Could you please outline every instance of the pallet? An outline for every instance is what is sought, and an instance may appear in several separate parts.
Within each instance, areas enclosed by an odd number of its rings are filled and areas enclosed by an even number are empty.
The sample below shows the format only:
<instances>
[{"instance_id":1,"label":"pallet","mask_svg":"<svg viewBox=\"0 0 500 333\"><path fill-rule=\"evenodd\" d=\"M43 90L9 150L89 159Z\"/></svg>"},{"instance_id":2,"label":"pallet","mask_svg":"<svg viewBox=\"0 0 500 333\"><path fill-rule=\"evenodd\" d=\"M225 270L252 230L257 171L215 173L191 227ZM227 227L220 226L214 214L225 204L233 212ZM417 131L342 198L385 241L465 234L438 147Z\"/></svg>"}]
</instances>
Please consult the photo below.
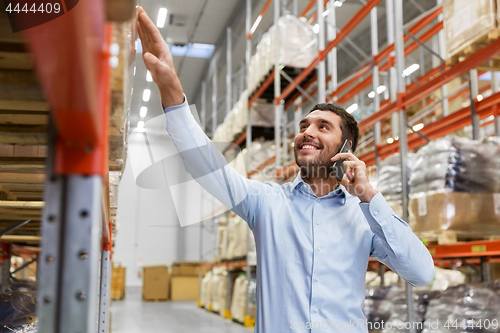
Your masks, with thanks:
<instances>
[{"instance_id":1,"label":"pallet","mask_svg":"<svg viewBox=\"0 0 500 333\"><path fill-rule=\"evenodd\" d=\"M450 56L446 59L446 64L448 68L462 61L466 58L483 48L494 41L500 37L500 28L493 28L490 31L478 37L473 41L466 45L462 48L454 52L454 54ZM487 70L496 69L500 69L500 57L494 57L489 61L482 65L477 68L480 69L489 69Z\"/></svg>"},{"instance_id":2,"label":"pallet","mask_svg":"<svg viewBox=\"0 0 500 333\"><path fill-rule=\"evenodd\" d=\"M443 230L430 233L420 234L419 237L423 241L425 245L445 245L454 244L458 242L463 242L484 240L488 240L499 239L500 237L483 234L474 234L469 232L451 231Z\"/></svg>"}]
</instances>

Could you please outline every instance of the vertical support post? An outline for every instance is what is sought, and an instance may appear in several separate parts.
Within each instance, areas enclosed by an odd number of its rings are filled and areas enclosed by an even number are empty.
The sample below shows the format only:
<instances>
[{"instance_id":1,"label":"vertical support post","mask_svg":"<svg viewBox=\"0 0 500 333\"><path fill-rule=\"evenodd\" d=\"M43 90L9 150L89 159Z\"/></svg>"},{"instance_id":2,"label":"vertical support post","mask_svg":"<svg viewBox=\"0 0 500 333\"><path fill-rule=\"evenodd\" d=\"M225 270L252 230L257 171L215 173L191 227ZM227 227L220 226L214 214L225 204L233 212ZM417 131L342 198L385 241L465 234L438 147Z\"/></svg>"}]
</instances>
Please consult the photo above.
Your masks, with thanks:
<instances>
[{"instance_id":1,"label":"vertical support post","mask_svg":"<svg viewBox=\"0 0 500 333\"><path fill-rule=\"evenodd\" d=\"M109 320L109 308L111 299L110 295L111 281L111 249L104 249L101 253L101 266L100 287L99 298L100 296L99 309L98 333L108 333L110 325Z\"/></svg>"},{"instance_id":2,"label":"vertical support post","mask_svg":"<svg viewBox=\"0 0 500 333\"><path fill-rule=\"evenodd\" d=\"M227 317L228 309L230 309L230 281L231 281L229 273L227 274L226 287L226 298L224 308L224 309L219 310L224 312L224 316ZM230 213L228 210L225 214L226 216L226 238L225 255L227 259L227 252L229 248L230 238L230 225L229 221ZM225 258L220 258L223 259Z\"/></svg>"},{"instance_id":3,"label":"vertical support post","mask_svg":"<svg viewBox=\"0 0 500 333\"><path fill-rule=\"evenodd\" d=\"M386 266L384 264L380 263L379 272L380 280L380 284L381 286L385 286L385 278Z\"/></svg>"},{"instance_id":4,"label":"vertical support post","mask_svg":"<svg viewBox=\"0 0 500 333\"><path fill-rule=\"evenodd\" d=\"M294 129L295 137L300 131L300 127L299 123L301 119L302 121L302 105L301 107L302 102L302 98L303 97L299 96L294 103Z\"/></svg>"},{"instance_id":5,"label":"vertical support post","mask_svg":"<svg viewBox=\"0 0 500 333\"><path fill-rule=\"evenodd\" d=\"M250 64L252 47L250 30L251 30L252 0L246 0L246 44L245 61L246 67L245 76L248 77L250 69ZM250 95L249 97L247 93L245 105L247 109L247 131L246 140L247 162L247 172L251 172L251 146L252 138L251 113L251 109L248 104Z\"/></svg>"},{"instance_id":6,"label":"vertical support post","mask_svg":"<svg viewBox=\"0 0 500 333\"><path fill-rule=\"evenodd\" d=\"M394 0L386 0L386 7L387 29L387 35L388 45L394 44ZM388 89L390 89L390 101L392 102L396 101L398 92L397 83L399 81L397 76L396 69L393 65L389 70L389 81L390 83ZM391 116L391 127L392 137L396 140L398 137L398 128L399 124L398 119L398 113L394 112ZM389 56L390 57L394 58L395 54L392 51ZM399 75L403 75L400 72Z\"/></svg>"},{"instance_id":7,"label":"vertical support post","mask_svg":"<svg viewBox=\"0 0 500 333\"><path fill-rule=\"evenodd\" d=\"M283 128L283 164L286 164L288 161L288 114L287 110L283 110L283 120L282 124Z\"/></svg>"},{"instance_id":8,"label":"vertical support post","mask_svg":"<svg viewBox=\"0 0 500 333\"><path fill-rule=\"evenodd\" d=\"M489 282L490 280L491 275L490 274L490 264L488 259L484 257L480 257L481 267L481 271L482 277L481 275L482 282Z\"/></svg>"},{"instance_id":9,"label":"vertical support post","mask_svg":"<svg viewBox=\"0 0 500 333\"><path fill-rule=\"evenodd\" d=\"M276 170L280 169L281 163L281 155L280 151L281 147L281 127L280 129L281 121L281 100L278 99L281 94L281 76L279 68L280 68L279 59L280 61L280 37L281 37L279 25L280 9L280 1L274 1L274 12L275 40L275 48L274 71L274 92L275 100L274 98L275 108L275 128L274 133L275 137L276 161Z\"/></svg>"},{"instance_id":10,"label":"vertical support post","mask_svg":"<svg viewBox=\"0 0 500 333\"><path fill-rule=\"evenodd\" d=\"M500 91L500 83L498 77L499 72L495 71L491 71L492 78L491 82L493 93L496 93ZM495 136L500 136L500 114L497 106L495 109L494 116L494 130Z\"/></svg>"},{"instance_id":11,"label":"vertical support post","mask_svg":"<svg viewBox=\"0 0 500 333\"><path fill-rule=\"evenodd\" d=\"M319 26L318 41L318 54L320 57L323 53L325 48L325 34L324 23L323 10L324 12L323 4L323 0L317 0L317 18ZM324 58L318 63L318 103L325 103L326 99L326 73L325 62Z\"/></svg>"},{"instance_id":12,"label":"vertical support post","mask_svg":"<svg viewBox=\"0 0 500 333\"><path fill-rule=\"evenodd\" d=\"M213 57L211 65L212 77L212 135L216 134L215 133L218 121L217 118L217 111L218 107L217 102L217 62L218 54L217 54Z\"/></svg>"},{"instance_id":13,"label":"vertical support post","mask_svg":"<svg viewBox=\"0 0 500 333\"><path fill-rule=\"evenodd\" d=\"M408 148L406 130L406 112L403 107L402 100L405 90L405 82L402 74L405 67L404 58L403 20L403 0L395 0L394 12L395 22L395 43L398 91L397 101L399 113L400 131L399 146L401 161L402 193L403 219L407 221L408 217L408 185L407 162L407 154ZM409 333L415 333L416 331L413 324L415 320L413 292L413 287L408 283L406 284L407 298L407 314L408 322L411 322Z\"/></svg>"},{"instance_id":14,"label":"vertical support post","mask_svg":"<svg viewBox=\"0 0 500 333\"><path fill-rule=\"evenodd\" d=\"M10 279L11 254L11 243L0 243L0 292L2 292L9 287Z\"/></svg>"},{"instance_id":15,"label":"vertical support post","mask_svg":"<svg viewBox=\"0 0 500 333\"><path fill-rule=\"evenodd\" d=\"M371 35L371 41L372 55L375 59L378 54L378 29L377 24L378 18L377 11L377 7L374 7L370 13ZM379 68L377 63L375 61L373 68L373 90L375 94L373 101L373 105L374 113L378 112L380 108L380 99L378 91L379 83ZM381 137L381 126L380 122L376 122L374 126L374 132L375 154L376 162L377 178L379 173L380 167L380 158L378 153L378 149L380 145Z\"/></svg>"},{"instance_id":16,"label":"vertical support post","mask_svg":"<svg viewBox=\"0 0 500 333\"><path fill-rule=\"evenodd\" d=\"M444 29L441 29L438 33L437 37L438 39L438 54L442 57L440 58L446 59L446 38ZM449 113L449 101L447 96L448 94L447 85L445 84L441 86L442 102L442 108L443 116L447 116ZM438 17L438 21L442 23L444 16L441 12ZM443 5L443 0L437 0L437 5Z\"/></svg>"},{"instance_id":17,"label":"vertical support post","mask_svg":"<svg viewBox=\"0 0 500 333\"><path fill-rule=\"evenodd\" d=\"M337 90L338 86L337 65L337 48L335 47L327 54L328 62L328 73L331 77L328 89L330 93ZM334 4L335 0L330 0L328 4L329 6L329 13L327 17L328 22L327 27L327 37L329 42L335 39L337 34L336 29L336 7ZM338 97L334 95L333 101L336 102Z\"/></svg>"},{"instance_id":18,"label":"vertical support post","mask_svg":"<svg viewBox=\"0 0 500 333\"><path fill-rule=\"evenodd\" d=\"M478 93L478 78L477 69L471 69L470 72L470 79L469 83L470 91L470 102L472 126L472 136L473 140L480 140L480 131L479 116L476 112L476 104Z\"/></svg>"},{"instance_id":19,"label":"vertical support post","mask_svg":"<svg viewBox=\"0 0 500 333\"><path fill-rule=\"evenodd\" d=\"M299 15L298 12L298 0L293 0L293 14L294 16L298 16Z\"/></svg>"},{"instance_id":20,"label":"vertical support post","mask_svg":"<svg viewBox=\"0 0 500 333\"><path fill-rule=\"evenodd\" d=\"M206 80L204 80L203 82L202 80L201 91L201 122L202 128L205 132L206 128ZM213 132L212 135L214 134Z\"/></svg>"},{"instance_id":21,"label":"vertical support post","mask_svg":"<svg viewBox=\"0 0 500 333\"><path fill-rule=\"evenodd\" d=\"M232 27L227 27L227 31L226 52L226 63L227 67L226 74L226 116L230 113L232 106Z\"/></svg>"},{"instance_id":22,"label":"vertical support post","mask_svg":"<svg viewBox=\"0 0 500 333\"><path fill-rule=\"evenodd\" d=\"M203 237L204 223L202 220L199 225L200 225L199 230L199 263L203 262ZM202 268L200 267L199 266L198 275L199 281L199 285L198 306L201 307L201 293L202 287L201 289L203 276ZM201 205L203 202L203 192L201 195ZM200 211L203 212L203 207L201 207Z\"/></svg>"},{"instance_id":23,"label":"vertical support post","mask_svg":"<svg viewBox=\"0 0 500 333\"><path fill-rule=\"evenodd\" d=\"M245 60L242 60L240 66L239 86L239 89L238 96L242 96L241 95L245 89Z\"/></svg>"}]
</instances>

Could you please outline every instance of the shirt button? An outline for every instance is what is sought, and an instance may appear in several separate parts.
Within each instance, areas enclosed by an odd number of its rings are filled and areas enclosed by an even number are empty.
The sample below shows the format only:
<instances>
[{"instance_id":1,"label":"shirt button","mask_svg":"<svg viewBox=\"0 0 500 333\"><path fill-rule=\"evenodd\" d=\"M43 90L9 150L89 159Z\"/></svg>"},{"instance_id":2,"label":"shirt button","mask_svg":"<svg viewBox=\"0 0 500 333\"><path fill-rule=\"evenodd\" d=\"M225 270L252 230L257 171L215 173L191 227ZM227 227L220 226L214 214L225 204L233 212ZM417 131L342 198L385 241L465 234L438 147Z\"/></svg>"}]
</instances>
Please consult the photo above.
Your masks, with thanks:
<instances>
[{"instance_id":1,"label":"shirt button","mask_svg":"<svg viewBox=\"0 0 500 333\"><path fill-rule=\"evenodd\" d=\"M320 199L318 198L315 200L318 202L320 202Z\"/></svg>"},{"instance_id":2,"label":"shirt button","mask_svg":"<svg viewBox=\"0 0 500 333\"><path fill-rule=\"evenodd\" d=\"M320 221L316 221L316 224L319 225L320 223Z\"/></svg>"},{"instance_id":3,"label":"shirt button","mask_svg":"<svg viewBox=\"0 0 500 333\"><path fill-rule=\"evenodd\" d=\"M320 251L321 251L321 247L318 247L317 250Z\"/></svg>"},{"instance_id":4,"label":"shirt button","mask_svg":"<svg viewBox=\"0 0 500 333\"><path fill-rule=\"evenodd\" d=\"M392 242L393 242L393 238L390 238L389 241Z\"/></svg>"},{"instance_id":5,"label":"shirt button","mask_svg":"<svg viewBox=\"0 0 500 333\"><path fill-rule=\"evenodd\" d=\"M378 215L378 211L374 211L373 215L377 216Z\"/></svg>"},{"instance_id":6,"label":"shirt button","mask_svg":"<svg viewBox=\"0 0 500 333\"><path fill-rule=\"evenodd\" d=\"M317 307L316 309L315 307L314 312L317 313L318 311Z\"/></svg>"},{"instance_id":7,"label":"shirt button","mask_svg":"<svg viewBox=\"0 0 500 333\"><path fill-rule=\"evenodd\" d=\"M315 279L316 282L319 282L319 278L317 276Z\"/></svg>"}]
</instances>

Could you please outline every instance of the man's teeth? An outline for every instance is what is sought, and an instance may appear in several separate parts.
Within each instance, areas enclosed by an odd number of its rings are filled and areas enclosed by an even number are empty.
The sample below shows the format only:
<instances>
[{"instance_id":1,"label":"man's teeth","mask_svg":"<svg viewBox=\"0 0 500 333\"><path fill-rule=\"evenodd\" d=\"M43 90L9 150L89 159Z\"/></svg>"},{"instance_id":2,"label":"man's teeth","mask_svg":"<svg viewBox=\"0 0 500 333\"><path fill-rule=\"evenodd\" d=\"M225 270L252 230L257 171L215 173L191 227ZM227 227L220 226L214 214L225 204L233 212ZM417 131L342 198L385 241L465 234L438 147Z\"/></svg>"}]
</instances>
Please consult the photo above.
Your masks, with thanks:
<instances>
[{"instance_id":1,"label":"man's teeth","mask_svg":"<svg viewBox=\"0 0 500 333\"><path fill-rule=\"evenodd\" d=\"M307 149L314 150L318 149L314 146L310 145L304 145L303 144L302 149Z\"/></svg>"}]
</instances>

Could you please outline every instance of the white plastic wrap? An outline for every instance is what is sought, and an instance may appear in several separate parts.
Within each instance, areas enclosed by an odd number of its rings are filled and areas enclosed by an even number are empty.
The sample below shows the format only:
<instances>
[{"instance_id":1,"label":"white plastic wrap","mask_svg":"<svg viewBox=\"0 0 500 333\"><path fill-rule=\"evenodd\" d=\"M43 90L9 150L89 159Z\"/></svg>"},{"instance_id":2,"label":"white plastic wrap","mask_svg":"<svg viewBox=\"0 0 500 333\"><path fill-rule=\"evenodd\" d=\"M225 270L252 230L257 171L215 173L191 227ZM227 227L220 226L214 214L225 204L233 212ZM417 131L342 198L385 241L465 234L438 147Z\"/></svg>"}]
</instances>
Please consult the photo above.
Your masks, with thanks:
<instances>
[{"instance_id":1,"label":"white plastic wrap","mask_svg":"<svg viewBox=\"0 0 500 333\"><path fill-rule=\"evenodd\" d=\"M248 281L244 272L242 272L236 279L234 285L231 304L230 312L233 318L234 319L242 323L244 322L245 315L246 311L246 304L248 285Z\"/></svg>"},{"instance_id":2,"label":"white plastic wrap","mask_svg":"<svg viewBox=\"0 0 500 333\"><path fill-rule=\"evenodd\" d=\"M211 303L212 287L211 279L213 274L212 271L208 271L202 281L201 286L201 290L200 294L201 294L200 300L201 306L208 309Z\"/></svg>"}]
</instances>

